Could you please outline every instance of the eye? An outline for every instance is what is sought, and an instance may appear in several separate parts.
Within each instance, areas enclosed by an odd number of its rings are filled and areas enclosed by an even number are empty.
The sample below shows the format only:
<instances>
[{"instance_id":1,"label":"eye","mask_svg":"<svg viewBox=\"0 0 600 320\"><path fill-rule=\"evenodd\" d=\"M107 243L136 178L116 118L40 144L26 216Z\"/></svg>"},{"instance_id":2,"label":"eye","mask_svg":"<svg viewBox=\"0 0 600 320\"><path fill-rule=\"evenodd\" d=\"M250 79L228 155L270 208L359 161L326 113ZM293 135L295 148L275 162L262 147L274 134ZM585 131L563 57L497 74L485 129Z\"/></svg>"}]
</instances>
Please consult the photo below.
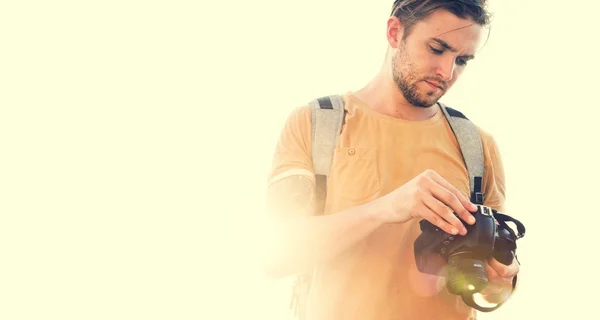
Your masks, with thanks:
<instances>
[{"instance_id":1,"label":"eye","mask_svg":"<svg viewBox=\"0 0 600 320\"><path fill-rule=\"evenodd\" d=\"M456 65L462 66L466 66L467 64L467 60L466 60L462 58L457 58L456 63L458 64Z\"/></svg>"},{"instance_id":2,"label":"eye","mask_svg":"<svg viewBox=\"0 0 600 320\"><path fill-rule=\"evenodd\" d=\"M440 49L436 49L436 48L430 46L430 48L431 52L437 55L441 55L444 51Z\"/></svg>"}]
</instances>

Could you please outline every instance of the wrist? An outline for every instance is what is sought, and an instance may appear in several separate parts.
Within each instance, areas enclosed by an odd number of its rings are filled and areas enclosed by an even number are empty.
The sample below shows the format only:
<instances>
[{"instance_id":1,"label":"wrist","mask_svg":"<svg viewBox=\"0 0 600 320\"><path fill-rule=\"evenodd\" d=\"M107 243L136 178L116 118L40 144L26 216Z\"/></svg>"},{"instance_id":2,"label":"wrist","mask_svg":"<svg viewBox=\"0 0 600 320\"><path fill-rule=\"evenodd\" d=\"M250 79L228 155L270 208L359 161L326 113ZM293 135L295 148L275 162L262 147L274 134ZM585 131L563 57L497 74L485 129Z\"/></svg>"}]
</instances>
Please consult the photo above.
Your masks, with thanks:
<instances>
[{"instance_id":1,"label":"wrist","mask_svg":"<svg viewBox=\"0 0 600 320\"><path fill-rule=\"evenodd\" d=\"M381 198L373 201L365 204L365 210L367 214L369 221L378 225L383 225L392 222L392 218L389 218L393 216L391 209L387 206L385 201L381 201Z\"/></svg>"}]
</instances>

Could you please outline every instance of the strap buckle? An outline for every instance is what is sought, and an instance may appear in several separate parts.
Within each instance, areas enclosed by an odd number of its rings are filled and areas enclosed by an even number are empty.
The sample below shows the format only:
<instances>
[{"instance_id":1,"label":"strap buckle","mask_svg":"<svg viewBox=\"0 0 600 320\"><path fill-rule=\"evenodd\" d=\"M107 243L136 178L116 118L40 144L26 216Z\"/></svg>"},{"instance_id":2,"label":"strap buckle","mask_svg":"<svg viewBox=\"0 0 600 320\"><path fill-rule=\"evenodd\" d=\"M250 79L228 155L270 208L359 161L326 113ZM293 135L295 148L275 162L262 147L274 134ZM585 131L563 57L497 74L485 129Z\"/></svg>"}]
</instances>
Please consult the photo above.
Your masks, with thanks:
<instances>
[{"instance_id":1,"label":"strap buckle","mask_svg":"<svg viewBox=\"0 0 600 320\"><path fill-rule=\"evenodd\" d=\"M479 192L474 192L472 196L472 201L476 204L482 205L484 201L484 198L483 193Z\"/></svg>"}]
</instances>

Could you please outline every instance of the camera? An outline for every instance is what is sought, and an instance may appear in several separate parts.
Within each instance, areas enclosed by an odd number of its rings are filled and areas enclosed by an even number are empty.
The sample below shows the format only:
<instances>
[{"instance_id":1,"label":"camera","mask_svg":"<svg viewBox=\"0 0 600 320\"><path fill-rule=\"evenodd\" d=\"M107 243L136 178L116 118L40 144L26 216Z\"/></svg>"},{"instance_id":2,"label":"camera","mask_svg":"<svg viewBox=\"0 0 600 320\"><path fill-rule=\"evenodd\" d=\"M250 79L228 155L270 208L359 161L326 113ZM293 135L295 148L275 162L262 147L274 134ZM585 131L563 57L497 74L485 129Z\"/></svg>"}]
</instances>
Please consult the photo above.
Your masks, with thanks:
<instances>
[{"instance_id":1,"label":"camera","mask_svg":"<svg viewBox=\"0 0 600 320\"><path fill-rule=\"evenodd\" d=\"M485 288L489 282L485 265L485 259L492 257L506 265L510 265L516 257L516 241L524 236L525 228L521 222L514 218L483 205L477 205L477 211L473 214L476 220L475 224L471 225L464 223L468 233L464 236L449 234L424 219L420 223L421 233L414 243L414 251L416 264L419 272L446 277L446 287L450 293L461 296L467 304L473 306L472 296ZM517 233L506 223L511 222L517 226Z\"/></svg>"}]
</instances>

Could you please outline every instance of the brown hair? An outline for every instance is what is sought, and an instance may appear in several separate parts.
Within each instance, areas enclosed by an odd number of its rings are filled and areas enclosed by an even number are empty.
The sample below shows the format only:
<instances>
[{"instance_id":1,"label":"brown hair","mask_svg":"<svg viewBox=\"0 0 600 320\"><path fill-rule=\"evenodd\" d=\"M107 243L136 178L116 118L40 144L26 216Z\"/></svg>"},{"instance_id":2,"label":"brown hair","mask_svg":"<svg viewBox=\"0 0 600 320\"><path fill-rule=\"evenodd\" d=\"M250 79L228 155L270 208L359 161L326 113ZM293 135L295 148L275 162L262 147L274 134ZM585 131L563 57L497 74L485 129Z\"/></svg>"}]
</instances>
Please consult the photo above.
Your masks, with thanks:
<instances>
[{"instance_id":1,"label":"brown hair","mask_svg":"<svg viewBox=\"0 0 600 320\"><path fill-rule=\"evenodd\" d=\"M404 26L404 38L409 34L413 26L419 21L426 18L437 9L444 9L452 13L460 18L469 18L479 25L486 26L491 22L491 15L486 9L487 0L395 0L392 9L391 15L397 17Z\"/></svg>"}]
</instances>

